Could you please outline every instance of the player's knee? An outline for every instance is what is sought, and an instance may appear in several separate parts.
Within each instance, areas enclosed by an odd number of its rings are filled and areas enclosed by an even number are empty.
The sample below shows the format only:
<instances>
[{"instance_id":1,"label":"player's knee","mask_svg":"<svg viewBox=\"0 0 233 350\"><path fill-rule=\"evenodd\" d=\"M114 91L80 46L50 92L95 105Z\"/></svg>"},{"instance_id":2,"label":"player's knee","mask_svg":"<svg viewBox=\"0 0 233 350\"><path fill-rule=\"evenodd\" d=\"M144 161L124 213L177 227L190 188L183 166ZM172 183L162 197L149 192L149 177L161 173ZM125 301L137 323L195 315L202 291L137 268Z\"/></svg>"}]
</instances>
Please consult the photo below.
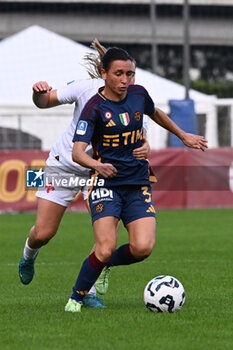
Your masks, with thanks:
<instances>
[{"instance_id":1,"label":"player's knee","mask_svg":"<svg viewBox=\"0 0 233 350\"><path fill-rule=\"evenodd\" d=\"M56 232L48 227L43 227L45 226L39 227L41 226L35 226L34 233L34 238L38 245L39 243L41 246L47 244L50 240L56 233Z\"/></svg>"},{"instance_id":2,"label":"player's knee","mask_svg":"<svg viewBox=\"0 0 233 350\"><path fill-rule=\"evenodd\" d=\"M115 249L115 246L111 245L107 245L103 246L103 245L95 250L98 251L98 256L100 261L105 262L109 261L109 260Z\"/></svg>"},{"instance_id":3,"label":"player's knee","mask_svg":"<svg viewBox=\"0 0 233 350\"><path fill-rule=\"evenodd\" d=\"M153 239L152 240L145 242L140 242L140 244L136 244L132 246L132 249L130 245L132 255L136 256L134 257L140 259L144 259L150 255L153 249L155 242Z\"/></svg>"}]
</instances>

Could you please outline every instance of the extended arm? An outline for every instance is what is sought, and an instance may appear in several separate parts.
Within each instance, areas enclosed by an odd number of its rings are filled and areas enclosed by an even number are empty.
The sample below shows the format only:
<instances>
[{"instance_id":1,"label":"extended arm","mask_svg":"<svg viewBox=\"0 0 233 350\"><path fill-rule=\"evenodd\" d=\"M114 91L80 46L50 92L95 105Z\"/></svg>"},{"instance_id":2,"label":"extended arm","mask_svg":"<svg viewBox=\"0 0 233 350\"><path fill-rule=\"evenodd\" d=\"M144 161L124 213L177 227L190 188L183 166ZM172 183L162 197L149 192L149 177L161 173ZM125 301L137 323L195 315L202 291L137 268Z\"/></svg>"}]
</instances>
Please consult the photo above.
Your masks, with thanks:
<instances>
[{"instance_id":1,"label":"extended arm","mask_svg":"<svg viewBox=\"0 0 233 350\"><path fill-rule=\"evenodd\" d=\"M33 88L33 101L36 106L40 108L47 108L54 107L60 105L60 102L58 101L57 94L57 90L52 90L52 88L48 83L44 81L41 81L34 84L32 90Z\"/></svg>"},{"instance_id":2,"label":"extended arm","mask_svg":"<svg viewBox=\"0 0 233 350\"><path fill-rule=\"evenodd\" d=\"M102 163L97 161L88 155L85 151L88 144L89 143L79 141L75 141L73 146L72 157L73 161L78 163L83 166L87 168L90 168L95 170L99 173L106 178L110 178L116 175L117 171L115 167L112 164L108 163Z\"/></svg>"},{"instance_id":3,"label":"extended arm","mask_svg":"<svg viewBox=\"0 0 233 350\"><path fill-rule=\"evenodd\" d=\"M174 134L179 138L180 138L185 145L191 148L200 149L204 152L206 148L208 148L207 144L207 140L202 136L197 135L193 134L187 133L178 127L163 111L156 107L154 112L150 117L152 120L161 126Z\"/></svg>"}]
</instances>

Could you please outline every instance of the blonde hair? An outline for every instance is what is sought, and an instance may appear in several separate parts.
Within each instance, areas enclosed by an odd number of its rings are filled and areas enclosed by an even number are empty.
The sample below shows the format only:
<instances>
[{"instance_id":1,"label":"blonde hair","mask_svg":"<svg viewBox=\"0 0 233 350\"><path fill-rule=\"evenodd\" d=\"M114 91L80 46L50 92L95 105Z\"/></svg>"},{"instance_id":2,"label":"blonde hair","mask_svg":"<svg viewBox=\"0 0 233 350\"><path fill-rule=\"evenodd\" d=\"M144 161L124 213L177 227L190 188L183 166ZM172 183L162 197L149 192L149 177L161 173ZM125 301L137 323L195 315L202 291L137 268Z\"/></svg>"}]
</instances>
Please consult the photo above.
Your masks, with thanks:
<instances>
[{"instance_id":1,"label":"blonde hair","mask_svg":"<svg viewBox=\"0 0 233 350\"><path fill-rule=\"evenodd\" d=\"M107 50L104 46L102 46L98 40L99 39L94 39L90 46L90 47L95 49L98 52L96 53L87 53L83 58L85 62L84 65L89 75L92 79L96 79L101 78L101 71L102 63L102 59Z\"/></svg>"}]
</instances>

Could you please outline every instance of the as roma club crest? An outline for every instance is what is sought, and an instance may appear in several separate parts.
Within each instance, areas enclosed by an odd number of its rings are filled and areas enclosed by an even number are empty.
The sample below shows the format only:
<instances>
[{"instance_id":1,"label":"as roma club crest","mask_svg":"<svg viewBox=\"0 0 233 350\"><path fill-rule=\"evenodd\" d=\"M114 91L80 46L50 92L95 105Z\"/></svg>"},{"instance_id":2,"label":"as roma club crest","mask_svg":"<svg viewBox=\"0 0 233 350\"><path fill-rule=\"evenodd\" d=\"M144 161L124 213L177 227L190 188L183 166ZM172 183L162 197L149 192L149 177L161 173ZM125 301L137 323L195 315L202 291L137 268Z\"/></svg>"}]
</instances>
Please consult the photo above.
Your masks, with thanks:
<instances>
[{"instance_id":1,"label":"as roma club crest","mask_svg":"<svg viewBox=\"0 0 233 350\"><path fill-rule=\"evenodd\" d=\"M100 203L96 205L96 212L100 213L103 212L104 208L104 204L102 203Z\"/></svg>"},{"instance_id":2,"label":"as roma club crest","mask_svg":"<svg viewBox=\"0 0 233 350\"><path fill-rule=\"evenodd\" d=\"M136 121L140 121L141 119L141 114L138 110L137 112L135 112L134 116Z\"/></svg>"},{"instance_id":3,"label":"as roma club crest","mask_svg":"<svg viewBox=\"0 0 233 350\"><path fill-rule=\"evenodd\" d=\"M123 113L119 114L120 120L123 125L126 126L129 124L130 120L128 113L126 112L127 113Z\"/></svg>"}]
</instances>

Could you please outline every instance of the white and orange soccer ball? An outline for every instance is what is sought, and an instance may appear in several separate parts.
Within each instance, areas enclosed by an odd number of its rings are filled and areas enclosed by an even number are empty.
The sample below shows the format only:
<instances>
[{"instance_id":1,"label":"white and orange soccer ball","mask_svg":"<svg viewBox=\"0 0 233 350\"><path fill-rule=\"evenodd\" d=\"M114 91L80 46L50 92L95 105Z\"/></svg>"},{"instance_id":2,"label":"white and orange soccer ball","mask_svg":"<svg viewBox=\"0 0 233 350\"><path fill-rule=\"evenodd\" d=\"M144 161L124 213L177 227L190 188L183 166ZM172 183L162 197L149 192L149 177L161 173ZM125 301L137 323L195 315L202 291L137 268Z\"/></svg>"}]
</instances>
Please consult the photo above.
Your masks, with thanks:
<instances>
[{"instance_id":1,"label":"white and orange soccer ball","mask_svg":"<svg viewBox=\"0 0 233 350\"><path fill-rule=\"evenodd\" d=\"M182 307L185 301L185 291L183 286L180 281L175 278L171 276L166 275L162 275L156 277L149 281L144 290L144 301L146 306L150 311L155 312L172 312L179 311Z\"/></svg>"}]
</instances>

